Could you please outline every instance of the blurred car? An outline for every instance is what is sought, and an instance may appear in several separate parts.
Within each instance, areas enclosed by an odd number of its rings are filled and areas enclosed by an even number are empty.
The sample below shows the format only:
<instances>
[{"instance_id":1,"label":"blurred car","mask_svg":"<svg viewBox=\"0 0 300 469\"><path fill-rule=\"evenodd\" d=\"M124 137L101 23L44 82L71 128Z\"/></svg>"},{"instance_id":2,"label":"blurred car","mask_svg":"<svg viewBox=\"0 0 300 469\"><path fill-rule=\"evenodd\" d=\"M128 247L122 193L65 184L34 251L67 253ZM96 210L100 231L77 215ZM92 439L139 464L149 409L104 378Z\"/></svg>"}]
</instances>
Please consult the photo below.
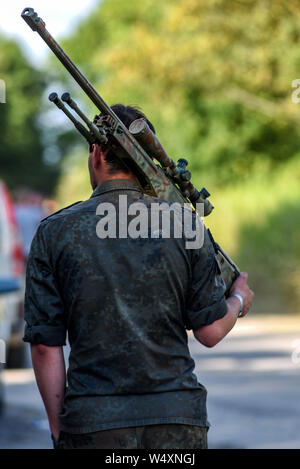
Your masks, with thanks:
<instances>
[{"instance_id":1,"label":"blurred car","mask_svg":"<svg viewBox=\"0 0 300 469\"><path fill-rule=\"evenodd\" d=\"M19 230L15 215L12 199L8 190L4 182L0 181L0 284L6 286L6 290L1 295L0 304L0 339L4 340L7 345L7 366L13 368L23 367L25 358L25 345L22 340L24 325L23 312L24 282L25 259ZM19 285L17 292L16 288L12 288L13 285ZM6 291L10 284L10 292Z\"/></svg>"},{"instance_id":2,"label":"blurred car","mask_svg":"<svg viewBox=\"0 0 300 469\"><path fill-rule=\"evenodd\" d=\"M0 414L3 408L4 402L4 389L3 384L1 378L1 373L4 363L6 360L6 343L3 337L9 337L10 333L9 328L9 321L5 319L7 308L7 295L20 291L21 287L21 284L18 278L14 277L10 278L6 278L2 277L4 278L0 278L0 342L0 405Z\"/></svg>"}]
</instances>

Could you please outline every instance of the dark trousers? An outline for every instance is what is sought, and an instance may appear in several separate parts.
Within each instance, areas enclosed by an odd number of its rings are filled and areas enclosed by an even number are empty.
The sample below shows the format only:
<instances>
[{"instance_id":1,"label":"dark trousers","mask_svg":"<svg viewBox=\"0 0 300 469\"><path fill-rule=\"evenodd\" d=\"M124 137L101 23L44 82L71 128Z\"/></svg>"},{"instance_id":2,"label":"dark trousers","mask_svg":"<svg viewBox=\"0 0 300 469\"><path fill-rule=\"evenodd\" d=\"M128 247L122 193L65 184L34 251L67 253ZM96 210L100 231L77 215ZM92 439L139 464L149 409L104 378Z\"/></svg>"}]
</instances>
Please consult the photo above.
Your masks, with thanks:
<instances>
[{"instance_id":1,"label":"dark trousers","mask_svg":"<svg viewBox=\"0 0 300 469\"><path fill-rule=\"evenodd\" d=\"M202 427L178 424L161 424L159 425L152 425L136 427L114 429L85 434L73 434L61 432L58 441L55 445L56 449L149 449L207 449L207 427Z\"/></svg>"}]
</instances>

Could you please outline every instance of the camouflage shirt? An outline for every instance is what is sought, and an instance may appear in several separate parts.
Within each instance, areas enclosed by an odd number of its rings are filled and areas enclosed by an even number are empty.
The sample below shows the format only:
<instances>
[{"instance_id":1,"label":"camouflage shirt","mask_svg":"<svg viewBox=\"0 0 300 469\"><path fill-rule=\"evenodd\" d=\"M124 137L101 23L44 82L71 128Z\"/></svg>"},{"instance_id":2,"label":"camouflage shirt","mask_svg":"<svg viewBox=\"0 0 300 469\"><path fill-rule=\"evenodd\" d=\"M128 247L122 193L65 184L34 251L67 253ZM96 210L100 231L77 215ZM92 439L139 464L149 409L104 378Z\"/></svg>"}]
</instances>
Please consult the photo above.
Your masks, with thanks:
<instances>
[{"instance_id":1,"label":"camouflage shirt","mask_svg":"<svg viewBox=\"0 0 300 469\"><path fill-rule=\"evenodd\" d=\"M96 226L100 216L96 214L97 205L104 202L112 202L118 211L119 194L127 195L128 203L139 201L149 206L154 199L142 193L137 183L130 180L120 179L107 181L97 187L89 200L75 204L45 219L40 225L33 241L27 267L25 310L25 342L50 346L64 346L67 332L71 350L67 378L68 383L60 416L62 430L71 433L86 433L115 428L156 424L174 423L207 426L206 403L206 389L199 383L194 373L194 362L190 355L187 342L187 329L197 329L223 317L228 312L224 296L225 288L210 239L205 229L203 246L199 249L186 249L183 238L99 238L96 233Z\"/></svg>"}]
</instances>

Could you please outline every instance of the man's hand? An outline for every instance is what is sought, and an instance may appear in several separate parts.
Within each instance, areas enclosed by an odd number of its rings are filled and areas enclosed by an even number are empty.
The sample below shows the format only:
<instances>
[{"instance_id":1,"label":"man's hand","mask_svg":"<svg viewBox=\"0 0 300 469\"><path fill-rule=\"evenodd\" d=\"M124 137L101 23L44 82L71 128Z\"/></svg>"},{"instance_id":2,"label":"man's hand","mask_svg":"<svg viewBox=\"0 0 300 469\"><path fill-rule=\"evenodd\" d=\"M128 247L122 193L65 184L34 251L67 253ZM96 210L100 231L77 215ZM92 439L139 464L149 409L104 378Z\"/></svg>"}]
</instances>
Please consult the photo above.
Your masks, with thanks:
<instances>
[{"instance_id":1,"label":"man's hand","mask_svg":"<svg viewBox=\"0 0 300 469\"><path fill-rule=\"evenodd\" d=\"M237 294L239 294L243 299L243 308L241 317L245 316L249 311L252 304L253 299L254 295L253 291L250 289L247 283L248 275L246 272L242 272L240 275L233 284L231 289L230 291L230 295Z\"/></svg>"}]
</instances>

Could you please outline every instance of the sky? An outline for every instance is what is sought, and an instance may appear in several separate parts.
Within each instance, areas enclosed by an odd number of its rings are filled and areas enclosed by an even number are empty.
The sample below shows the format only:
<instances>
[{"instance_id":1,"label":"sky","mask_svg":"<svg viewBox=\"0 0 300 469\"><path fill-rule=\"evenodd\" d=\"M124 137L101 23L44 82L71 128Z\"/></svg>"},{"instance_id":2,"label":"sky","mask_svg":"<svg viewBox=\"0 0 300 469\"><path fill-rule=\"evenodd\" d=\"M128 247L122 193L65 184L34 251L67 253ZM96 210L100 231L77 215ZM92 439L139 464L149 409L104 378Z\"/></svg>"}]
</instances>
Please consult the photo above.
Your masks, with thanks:
<instances>
[{"instance_id":1,"label":"sky","mask_svg":"<svg viewBox=\"0 0 300 469\"><path fill-rule=\"evenodd\" d=\"M48 30L56 39L60 38L71 33L72 30L81 19L88 15L99 2L99 0L74 0L70 1L58 0L5 0L1 2L0 25L0 32L13 38L18 39L32 64L38 66L40 62L45 60L45 58L49 52L49 48L37 34L31 30L31 29L20 16L24 8L28 7L32 7L45 22Z\"/></svg>"}]
</instances>

